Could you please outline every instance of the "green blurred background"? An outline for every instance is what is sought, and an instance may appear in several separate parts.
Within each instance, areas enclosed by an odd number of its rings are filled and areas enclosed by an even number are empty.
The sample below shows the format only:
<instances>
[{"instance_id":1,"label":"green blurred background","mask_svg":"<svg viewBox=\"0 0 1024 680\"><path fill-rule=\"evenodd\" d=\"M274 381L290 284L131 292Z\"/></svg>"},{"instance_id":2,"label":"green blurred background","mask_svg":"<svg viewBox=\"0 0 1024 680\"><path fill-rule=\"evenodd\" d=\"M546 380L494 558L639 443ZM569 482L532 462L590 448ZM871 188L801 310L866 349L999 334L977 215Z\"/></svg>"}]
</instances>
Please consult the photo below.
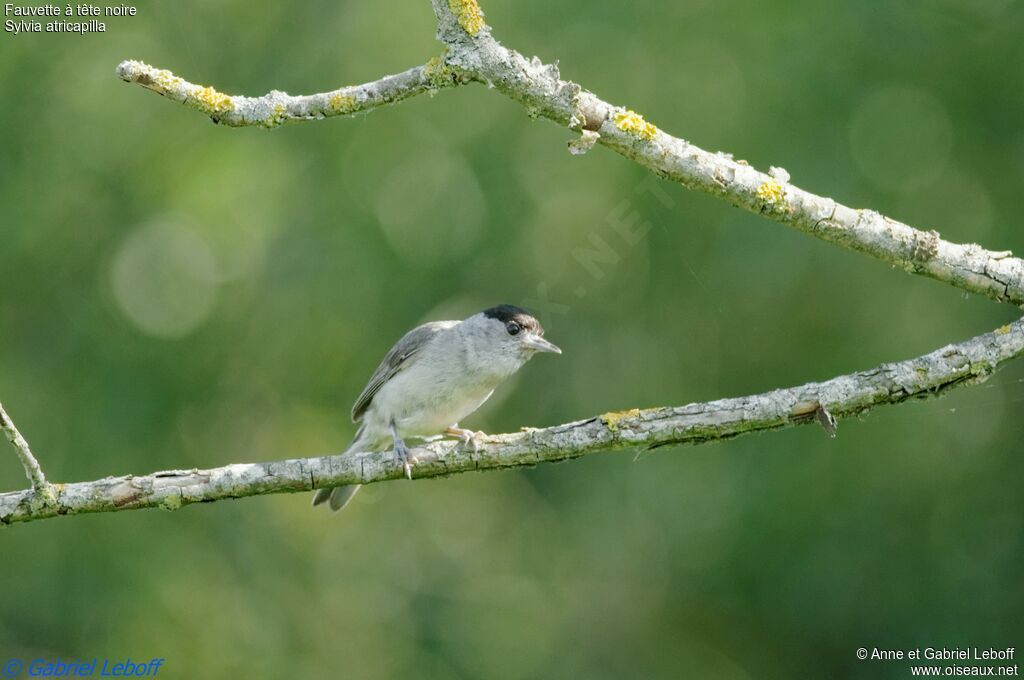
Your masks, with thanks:
<instances>
[{"instance_id":1,"label":"green blurred background","mask_svg":"<svg viewBox=\"0 0 1024 680\"><path fill-rule=\"evenodd\" d=\"M444 92L358 117L261 129L230 130L114 77L117 62L134 57L230 93L316 92L402 70L440 53L426 1L281 3L143 2L137 18L110 20L105 35L0 35L0 397L55 481L338 452L352 436L349 407L385 350L408 328L430 318L461 318L494 303L550 300L568 308L542 317L565 355L534 360L465 425L494 432L554 424L614 409L672 404L759 392L908 358L1007 323L1015 310L898 271L664 182L672 206L637 191L649 174L602 147L578 158L566 152L571 134L478 85ZM842 422L835 441L812 426L699 447L597 456L563 465L367 487L341 516L310 510L308 494L40 522L0 531L0 657L166 657L162 677L530 678L547 677L908 677L907 664L858 662L857 647L1024 646L1023 361L979 387ZM490 0L483 5L497 38L527 54L561 62L563 75L706 149L728 151L760 168L782 165L803 188L989 248L1024 251L1019 219L1024 165L1024 5L1012 0L845 2ZM642 242L627 246L606 223L624 203L654 225ZM621 258L595 278L572 256L596 233ZM16 457L0 449L0 489L25 487Z\"/></svg>"}]
</instances>

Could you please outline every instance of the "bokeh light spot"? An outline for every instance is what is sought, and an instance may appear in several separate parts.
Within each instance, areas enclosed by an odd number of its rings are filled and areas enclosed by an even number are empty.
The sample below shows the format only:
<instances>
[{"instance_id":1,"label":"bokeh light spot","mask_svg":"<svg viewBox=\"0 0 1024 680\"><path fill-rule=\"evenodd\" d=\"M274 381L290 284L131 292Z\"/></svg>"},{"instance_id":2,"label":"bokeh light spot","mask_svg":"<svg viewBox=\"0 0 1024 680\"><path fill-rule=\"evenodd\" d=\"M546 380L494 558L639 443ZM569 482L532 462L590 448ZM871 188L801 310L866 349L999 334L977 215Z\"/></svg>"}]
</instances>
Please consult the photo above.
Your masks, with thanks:
<instances>
[{"instance_id":1,"label":"bokeh light spot","mask_svg":"<svg viewBox=\"0 0 1024 680\"><path fill-rule=\"evenodd\" d=\"M407 261L427 265L456 261L466 254L479 241L485 209L485 199L475 174L463 159L449 154L413 156L385 177L377 195L375 212L388 241L397 254Z\"/></svg>"},{"instance_id":2,"label":"bokeh light spot","mask_svg":"<svg viewBox=\"0 0 1024 680\"><path fill-rule=\"evenodd\" d=\"M110 273L113 292L119 310L144 334L164 338L180 338L194 331L209 316L216 300L218 275L216 263L208 246L199 235L178 218L166 217L139 227L124 240L115 254Z\"/></svg>"}]
</instances>

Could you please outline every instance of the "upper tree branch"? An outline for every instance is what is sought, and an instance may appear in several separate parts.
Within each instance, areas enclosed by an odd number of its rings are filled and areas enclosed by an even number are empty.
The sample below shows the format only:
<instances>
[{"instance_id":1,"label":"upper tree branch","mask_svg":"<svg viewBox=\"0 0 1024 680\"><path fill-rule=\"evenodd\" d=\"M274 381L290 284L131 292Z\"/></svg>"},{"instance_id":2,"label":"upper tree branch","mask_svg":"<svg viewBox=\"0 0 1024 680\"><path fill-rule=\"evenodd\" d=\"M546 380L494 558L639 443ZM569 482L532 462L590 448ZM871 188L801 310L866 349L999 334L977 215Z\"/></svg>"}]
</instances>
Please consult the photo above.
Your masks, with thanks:
<instances>
[{"instance_id":1,"label":"upper tree branch","mask_svg":"<svg viewBox=\"0 0 1024 680\"><path fill-rule=\"evenodd\" d=\"M943 240L935 231L921 231L870 210L851 208L793 185L784 171L766 175L727 154L709 152L662 131L635 112L608 103L573 82L561 80L558 68L507 49L491 36L476 0L431 0L438 22L438 37L448 48L443 61L433 60L426 65L375 82L297 98L278 91L256 98L223 95L212 88L191 84L170 73L133 60L118 65L118 76L190 105L232 126L259 125L272 127L288 120L305 120L363 111L427 91L472 80L484 82L527 107L531 114L543 116L581 133L589 144L599 142L665 178L721 198L734 205L764 215L822 239L871 256L914 273L921 274L1000 301L1024 306L1024 262L1007 251L992 252L974 244L958 244Z\"/></svg>"},{"instance_id":2,"label":"upper tree branch","mask_svg":"<svg viewBox=\"0 0 1024 680\"><path fill-rule=\"evenodd\" d=\"M637 162L665 178L725 200L731 204L768 217L822 239L877 258L912 273L918 273L1000 301L1024 306L1024 262L1007 251L993 252L974 244L959 244L945 241L934 231L921 231L870 210L851 208L792 185L785 170L765 174L725 153L711 153L661 130L634 112L608 103L574 83L561 79L557 66L524 57L496 41L482 20L470 31L462 17L473 14L476 0L431 0L438 20L438 38L448 46L446 61L527 107L531 114L543 116L578 132Z\"/></svg>"},{"instance_id":3,"label":"upper tree branch","mask_svg":"<svg viewBox=\"0 0 1024 680\"><path fill-rule=\"evenodd\" d=\"M395 75L388 75L376 81L311 95L293 96L276 90L260 97L233 96L222 93L212 87L193 84L166 70L158 69L138 61L123 61L116 69L117 75L127 82L136 83L174 101L186 104L210 116L216 122L236 127L252 126L275 127L289 121L317 119L340 115L350 115L401 101L416 95L462 83L462 76L437 57L422 65Z\"/></svg>"},{"instance_id":4,"label":"upper tree branch","mask_svg":"<svg viewBox=\"0 0 1024 680\"><path fill-rule=\"evenodd\" d=\"M599 452L639 447L653 448L673 444L698 444L756 432L815 422L833 426L832 417L850 417L876 406L933 397L959 386L983 381L1002 363L1024 353L1024 319L956 345L947 346L921 357L815 383L750 396L682 406L615 412L564 425L489 437L477 454L452 442L435 442L412 450L419 461L413 469L414 477L425 478L477 470L497 469L570 459ZM209 470L170 471L141 476L110 477L92 482L58 485L56 502L42 506L32 504L32 492L0 493L0 524L30 521L68 514L115 511L159 507L174 509L187 504L274 493L305 491L344 484L369 483L402 478L405 473L388 452L230 465Z\"/></svg>"},{"instance_id":5,"label":"upper tree branch","mask_svg":"<svg viewBox=\"0 0 1024 680\"><path fill-rule=\"evenodd\" d=\"M524 105L532 115L544 116L583 135L585 144L574 146L580 150L597 141L667 179L726 200L730 204L764 215L819 238L874 257L912 273L921 274L1000 301L1024 306L1024 262L1007 251L991 251L974 244L958 244L941 239L936 231L921 231L870 210L852 208L792 185L785 170L765 174L725 153L712 153L662 131L635 112L610 104L573 82L561 80L558 68L507 49L491 36L476 0L431 0L438 22L438 37L448 47L445 57L376 82L298 98L276 91L257 98L223 95L212 88L189 83L169 72L130 60L118 66L119 76L191 106L222 122L233 126L258 125L272 127L289 120L305 120L363 111L425 92L472 80L483 82Z\"/></svg>"}]
</instances>

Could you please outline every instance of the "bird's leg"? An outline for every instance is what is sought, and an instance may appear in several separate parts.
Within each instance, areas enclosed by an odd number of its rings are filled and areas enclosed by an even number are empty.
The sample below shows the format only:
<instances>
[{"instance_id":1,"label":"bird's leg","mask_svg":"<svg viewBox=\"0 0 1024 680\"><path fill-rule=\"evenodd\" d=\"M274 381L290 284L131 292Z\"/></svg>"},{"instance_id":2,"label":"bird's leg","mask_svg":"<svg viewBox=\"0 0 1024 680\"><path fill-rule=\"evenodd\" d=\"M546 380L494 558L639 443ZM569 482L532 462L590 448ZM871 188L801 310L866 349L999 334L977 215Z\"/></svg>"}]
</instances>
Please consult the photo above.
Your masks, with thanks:
<instances>
[{"instance_id":1,"label":"bird's leg","mask_svg":"<svg viewBox=\"0 0 1024 680\"><path fill-rule=\"evenodd\" d=\"M402 464L406 475L408 479L412 480L412 465L417 462L415 458L410 457L408 448L403 439L399 435L394 420L391 419L389 426L393 439L395 457L396 461Z\"/></svg>"},{"instance_id":2,"label":"bird's leg","mask_svg":"<svg viewBox=\"0 0 1024 680\"><path fill-rule=\"evenodd\" d=\"M479 440L488 437L483 431L473 431L458 427L457 423L445 430L445 434L457 437L461 442L463 446L471 445L475 455L479 450Z\"/></svg>"}]
</instances>

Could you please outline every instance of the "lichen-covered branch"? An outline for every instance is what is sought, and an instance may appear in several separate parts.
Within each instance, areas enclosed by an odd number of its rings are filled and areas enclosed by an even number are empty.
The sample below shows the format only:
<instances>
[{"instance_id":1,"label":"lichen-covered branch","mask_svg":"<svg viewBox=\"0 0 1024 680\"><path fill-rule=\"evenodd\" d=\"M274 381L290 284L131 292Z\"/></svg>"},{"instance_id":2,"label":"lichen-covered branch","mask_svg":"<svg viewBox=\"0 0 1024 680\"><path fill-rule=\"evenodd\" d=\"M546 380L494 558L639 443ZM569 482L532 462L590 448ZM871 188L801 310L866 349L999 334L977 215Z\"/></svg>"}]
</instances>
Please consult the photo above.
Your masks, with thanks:
<instances>
[{"instance_id":1,"label":"lichen-covered branch","mask_svg":"<svg viewBox=\"0 0 1024 680\"><path fill-rule=\"evenodd\" d=\"M878 406L938 396L955 387L983 381L1005 361L1024 354L1024 319L964 342L942 348L921 357L815 383L750 396L675 407L639 409L611 413L563 425L488 437L477 452L452 442L431 442L411 451L419 459L412 471L415 479L565 460L605 451L712 442L744 434L818 422L832 435L836 420L852 416ZM44 506L34 505L31 491L0 494L0 524L32 521L61 515L152 508L175 509L188 504L275 493L307 491L341 484L368 483L404 478L404 469L386 452L230 465L214 469L166 471L140 476L111 477L91 482L56 485L56 500Z\"/></svg>"},{"instance_id":2,"label":"lichen-covered branch","mask_svg":"<svg viewBox=\"0 0 1024 680\"><path fill-rule=\"evenodd\" d=\"M137 83L210 115L214 120L235 126L256 125L273 127L289 120L305 120L363 111L425 92L469 81L483 82L525 106L531 116L544 116L581 134L570 146L577 154L599 142L667 179L723 199L736 206L758 213L827 241L869 255L912 273L924 275L996 300L1024 306L1024 262L1007 251L991 251L974 244L958 244L941 239L936 231L919 230L870 210L851 208L793 185L787 172L775 167L765 174L726 153L711 153L663 131L632 110L610 104L575 83L561 79L557 66L525 57L495 41L476 0L431 0L438 23L437 36L446 46L445 55L424 65L371 83L298 98L276 91L257 98L225 95L211 88L191 84L169 72L134 61L125 61L116 69L122 79Z\"/></svg>"},{"instance_id":3,"label":"lichen-covered branch","mask_svg":"<svg viewBox=\"0 0 1024 680\"><path fill-rule=\"evenodd\" d=\"M438 57L420 66L364 84L344 87L331 91L309 95L295 96L276 90L260 97L251 97L223 94L212 87L193 84L167 70L156 68L139 61L124 61L116 67L117 75L124 81L138 84L176 102L183 103L210 116L215 122L235 127L256 126L272 128L289 121L318 119L364 112L385 105L395 103L416 95L456 85L462 82L464 77Z\"/></svg>"},{"instance_id":4,"label":"lichen-covered branch","mask_svg":"<svg viewBox=\"0 0 1024 680\"><path fill-rule=\"evenodd\" d=\"M562 80L557 67L522 55L499 44L481 19L474 32L464 28L462 18L476 6L476 0L431 0L438 20L438 37L447 47L446 62L475 80L483 81L525 106L531 115L546 117L583 135L583 143L572 144L577 153L598 142L667 179L726 200L731 204L768 217L822 239L874 257L912 273L921 274L1000 301L1024 306L1024 262L1007 251L992 252L974 244L958 244L941 239L936 231L921 231L867 209L851 208L793 185L787 172L775 167L765 174L726 153L712 153L662 131L635 112L604 101L575 83Z\"/></svg>"},{"instance_id":5,"label":"lichen-covered branch","mask_svg":"<svg viewBox=\"0 0 1024 680\"><path fill-rule=\"evenodd\" d=\"M50 491L43 472L38 462L33 455L28 444L0 403L0 428L14 447L24 469L26 476L31 483L33 500L38 500L40 496L46 497Z\"/></svg>"}]
</instances>

